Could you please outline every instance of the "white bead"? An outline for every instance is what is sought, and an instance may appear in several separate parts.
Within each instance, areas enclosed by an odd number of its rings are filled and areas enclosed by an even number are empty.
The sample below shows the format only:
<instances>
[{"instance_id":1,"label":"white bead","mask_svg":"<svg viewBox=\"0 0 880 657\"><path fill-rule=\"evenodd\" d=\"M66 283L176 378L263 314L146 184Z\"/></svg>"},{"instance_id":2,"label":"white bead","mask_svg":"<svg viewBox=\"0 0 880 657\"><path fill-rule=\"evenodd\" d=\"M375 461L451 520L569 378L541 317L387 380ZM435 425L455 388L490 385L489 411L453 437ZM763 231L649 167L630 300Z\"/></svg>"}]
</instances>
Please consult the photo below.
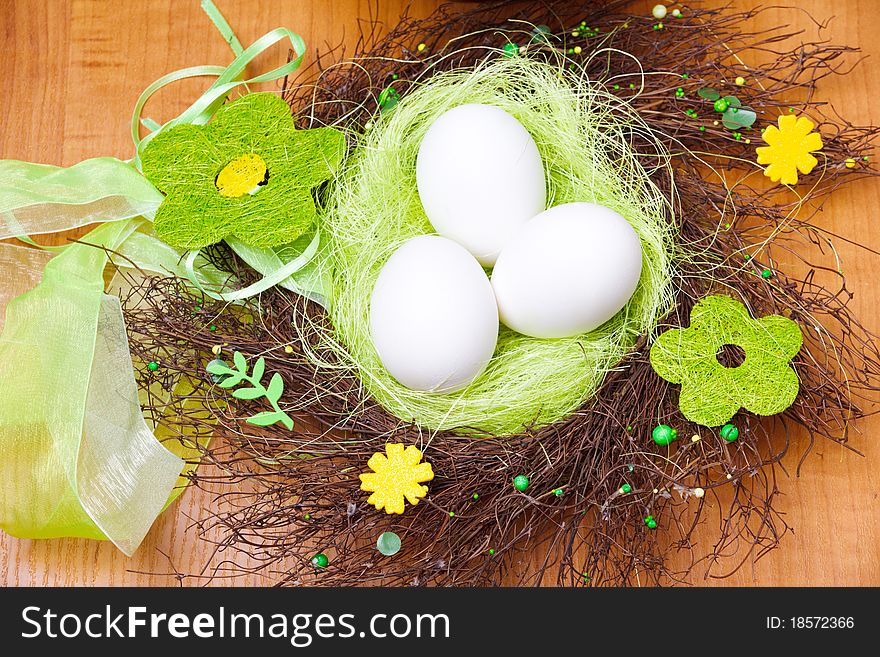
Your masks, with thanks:
<instances>
[{"instance_id":1,"label":"white bead","mask_svg":"<svg viewBox=\"0 0 880 657\"><path fill-rule=\"evenodd\" d=\"M659 20L661 20L666 17L667 13L667 9L665 5L658 4L653 7L652 12L653 17Z\"/></svg>"},{"instance_id":2,"label":"white bead","mask_svg":"<svg viewBox=\"0 0 880 657\"><path fill-rule=\"evenodd\" d=\"M694 489L693 490L693 495L698 498L702 498L704 496L705 492L703 488L699 487Z\"/></svg>"}]
</instances>

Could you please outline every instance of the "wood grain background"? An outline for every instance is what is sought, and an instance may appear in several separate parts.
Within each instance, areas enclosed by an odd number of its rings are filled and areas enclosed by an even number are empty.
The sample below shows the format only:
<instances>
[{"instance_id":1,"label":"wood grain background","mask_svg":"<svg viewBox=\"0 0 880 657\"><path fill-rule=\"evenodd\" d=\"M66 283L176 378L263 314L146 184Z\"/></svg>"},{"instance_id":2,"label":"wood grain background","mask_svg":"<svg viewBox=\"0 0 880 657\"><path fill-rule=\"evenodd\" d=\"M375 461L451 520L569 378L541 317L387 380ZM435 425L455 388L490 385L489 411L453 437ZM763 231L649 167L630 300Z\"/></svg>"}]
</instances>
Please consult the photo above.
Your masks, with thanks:
<instances>
[{"instance_id":1,"label":"wood grain background","mask_svg":"<svg viewBox=\"0 0 880 657\"><path fill-rule=\"evenodd\" d=\"M0 103L0 158L29 160L67 166L89 157L110 155L128 159L133 151L127 126L135 99L145 86L167 72L192 65L228 63L232 56L195 0L0 0L0 78L4 82ZM798 435L785 463L792 477L779 482L785 494L778 504L796 533L785 538L780 549L726 579L703 579L697 571L694 583L712 585L880 585L880 514L878 504L879 419L862 422L850 444L865 454L864 459L831 443L818 443L797 478L793 474L808 437ZM185 573L199 570L210 548L185 531L188 520L211 502L206 496L190 490L158 520L136 555L127 559L110 544L80 540L27 541L0 535L0 581L7 585L172 585L177 583L168 564ZM775 9L761 16L760 27L783 24L817 33L805 10L821 21L834 17L824 34L837 41L860 46L869 58L847 77L827 80L820 92L855 123L880 123L880 68L876 66L880 52L880 7L875 0L798 0L798 9ZM392 26L408 2L401 0L216 0L245 45L276 26L288 26L301 34L312 49L354 39L358 18L375 17ZM880 242L880 226L875 213L880 204L880 183L869 180L843 190L828 202L819 221L828 229L876 247ZM839 244L856 308L870 330L880 330L880 308L877 303L877 258L846 244ZM182 82L160 95L149 107L146 115L164 121L182 111L201 90L200 82ZM410 15L426 16L439 2L416 0L409 5ZM708 520L696 551L710 548L716 528ZM276 66L286 53L280 49L254 67L257 71ZM266 584L256 576L237 581L241 584ZM749 0L735 0L735 7L755 6Z\"/></svg>"}]
</instances>

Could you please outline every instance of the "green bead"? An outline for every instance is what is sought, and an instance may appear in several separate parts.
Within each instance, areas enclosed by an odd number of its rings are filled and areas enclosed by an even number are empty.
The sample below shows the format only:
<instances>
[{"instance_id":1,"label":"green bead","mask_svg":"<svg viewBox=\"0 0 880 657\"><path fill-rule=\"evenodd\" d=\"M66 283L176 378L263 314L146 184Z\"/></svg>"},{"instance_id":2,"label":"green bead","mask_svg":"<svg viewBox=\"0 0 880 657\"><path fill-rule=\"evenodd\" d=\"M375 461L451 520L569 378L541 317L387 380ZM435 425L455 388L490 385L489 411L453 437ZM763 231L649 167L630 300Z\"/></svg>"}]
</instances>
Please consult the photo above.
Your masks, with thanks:
<instances>
[{"instance_id":1,"label":"green bead","mask_svg":"<svg viewBox=\"0 0 880 657\"><path fill-rule=\"evenodd\" d=\"M317 568L326 568L329 564L329 560L327 556L323 553L317 553L311 560L312 565Z\"/></svg>"},{"instance_id":2,"label":"green bead","mask_svg":"<svg viewBox=\"0 0 880 657\"><path fill-rule=\"evenodd\" d=\"M476 501L477 500L479 499L479 494L475 493L472 495L472 499Z\"/></svg>"},{"instance_id":3,"label":"green bead","mask_svg":"<svg viewBox=\"0 0 880 657\"><path fill-rule=\"evenodd\" d=\"M648 528L653 529L657 528L657 522L652 518L646 522Z\"/></svg>"},{"instance_id":4,"label":"green bead","mask_svg":"<svg viewBox=\"0 0 880 657\"><path fill-rule=\"evenodd\" d=\"M731 442L736 441L739 435L739 430L735 425L727 423L723 426L720 431L720 436L726 441Z\"/></svg>"},{"instance_id":5,"label":"green bead","mask_svg":"<svg viewBox=\"0 0 880 657\"><path fill-rule=\"evenodd\" d=\"M495 550L491 548L488 551L488 552L490 556L495 554Z\"/></svg>"},{"instance_id":6,"label":"green bead","mask_svg":"<svg viewBox=\"0 0 880 657\"><path fill-rule=\"evenodd\" d=\"M705 132L706 129L705 126L700 126L699 129L701 132Z\"/></svg>"},{"instance_id":7,"label":"green bead","mask_svg":"<svg viewBox=\"0 0 880 657\"><path fill-rule=\"evenodd\" d=\"M719 98L714 102L713 106L716 112L722 113L726 111L729 106L729 102L723 98Z\"/></svg>"},{"instance_id":8,"label":"green bead","mask_svg":"<svg viewBox=\"0 0 880 657\"><path fill-rule=\"evenodd\" d=\"M621 493L626 494L630 493L632 490L631 484L626 483L622 485L620 489Z\"/></svg>"},{"instance_id":9,"label":"green bead","mask_svg":"<svg viewBox=\"0 0 880 657\"><path fill-rule=\"evenodd\" d=\"M449 517L453 517L455 516L455 512L454 511L450 511L449 513Z\"/></svg>"},{"instance_id":10,"label":"green bead","mask_svg":"<svg viewBox=\"0 0 880 657\"><path fill-rule=\"evenodd\" d=\"M767 269L764 269L761 273L762 278L767 279L771 278L772 274L771 270Z\"/></svg>"},{"instance_id":11,"label":"green bead","mask_svg":"<svg viewBox=\"0 0 880 657\"><path fill-rule=\"evenodd\" d=\"M509 43L505 44L503 48L504 56L511 57L515 55L519 52L519 46L513 43Z\"/></svg>"},{"instance_id":12,"label":"green bead","mask_svg":"<svg viewBox=\"0 0 880 657\"><path fill-rule=\"evenodd\" d=\"M659 425L653 429L652 435L653 441L658 445L665 446L676 440L677 436L677 430L673 429L667 425Z\"/></svg>"},{"instance_id":13,"label":"green bead","mask_svg":"<svg viewBox=\"0 0 880 657\"><path fill-rule=\"evenodd\" d=\"M211 325L209 328L209 331L213 332L216 331L216 327L215 325Z\"/></svg>"},{"instance_id":14,"label":"green bead","mask_svg":"<svg viewBox=\"0 0 880 657\"><path fill-rule=\"evenodd\" d=\"M553 494L558 497L563 495L563 489L559 488L552 490L552 492Z\"/></svg>"},{"instance_id":15,"label":"green bead","mask_svg":"<svg viewBox=\"0 0 880 657\"><path fill-rule=\"evenodd\" d=\"M514 477L513 482L514 487L519 491L522 492L526 491L529 485L530 481L528 477L521 474Z\"/></svg>"},{"instance_id":16,"label":"green bead","mask_svg":"<svg viewBox=\"0 0 880 657\"><path fill-rule=\"evenodd\" d=\"M147 366L149 370L154 372L158 370L159 368L159 364L154 361L150 361Z\"/></svg>"}]
</instances>

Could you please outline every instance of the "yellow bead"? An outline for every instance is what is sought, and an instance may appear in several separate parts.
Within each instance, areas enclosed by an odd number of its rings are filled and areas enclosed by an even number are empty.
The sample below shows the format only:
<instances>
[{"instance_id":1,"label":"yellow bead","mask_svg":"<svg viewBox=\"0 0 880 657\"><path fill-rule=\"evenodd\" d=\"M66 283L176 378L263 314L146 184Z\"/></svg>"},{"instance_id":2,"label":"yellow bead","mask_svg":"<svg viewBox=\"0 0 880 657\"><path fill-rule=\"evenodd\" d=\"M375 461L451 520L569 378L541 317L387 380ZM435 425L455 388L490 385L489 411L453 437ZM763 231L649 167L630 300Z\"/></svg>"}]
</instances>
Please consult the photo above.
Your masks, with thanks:
<instances>
[{"instance_id":1,"label":"yellow bead","mask_svg":"<svg viewBox=\"0 0 880 657\"><path fill-rule=\"evenodd\" d=\"M701 439L700 435L694 434L691 439L693 443L699 442Z\"/></svg>"},{"instance_id":2,"label":"yellow bead","mask_svg":"<svg viewBox=\"0 0 880 657\"><path fill-rule=\"evenodd\" d=\"M287 354L293 353L294 350L292 346L290 345L286 345L284 348L285 353L289 353Z\"/></svg>"},{"instance_id":3,"label":"yellow bead","mask_svg":"<svg viewBox=\"0 0 880 657\"><path fill-rule=\"evenodd\" d=\"M855 159L851 158L847 158L845 162L845 166L850 169L855 167L856 163Z\"/></svg>"},{"instance_id":4,"label":"yellow bead","mask_svg":"<svg viewBox=\"0 0 880 657\"><path fill-rule=\"evenodd\" d=\"M574 49L573 48L575 54L579 54L582 52L582 48L579 46L575 46Z\"/></svg>"},{"instance_id":5,"label":"yellow bead","mask_svg":"<svg viewBox=\"0 0 880 657\"><path fill-rule=\"evenodd\" d=\"M426 48L427 47L425 43L419 43L417 47L417 51L419 52L423 52Z\"/></svg>"},{"instance_id":6,"label":"yellow bead","mask_svg":"<svg viewBox=\"0 0 880 657\"><path fill-rule=\"evenodd\" d=\"M743 86L745 83L745 78L741 76L740 76L735 79L735 84L739 86Z\"/></svg>"},{"instance_id":7,"label":"yellow bead","mask_svg":"<svg viewBox=\"0 0 880 657\"><path fill-rule=\"evenodd\" d=\"M219 345L214 345L211 350L213 354L218 356L220 355L222 351L222 347Z\"/></svg>"}]
</instances>

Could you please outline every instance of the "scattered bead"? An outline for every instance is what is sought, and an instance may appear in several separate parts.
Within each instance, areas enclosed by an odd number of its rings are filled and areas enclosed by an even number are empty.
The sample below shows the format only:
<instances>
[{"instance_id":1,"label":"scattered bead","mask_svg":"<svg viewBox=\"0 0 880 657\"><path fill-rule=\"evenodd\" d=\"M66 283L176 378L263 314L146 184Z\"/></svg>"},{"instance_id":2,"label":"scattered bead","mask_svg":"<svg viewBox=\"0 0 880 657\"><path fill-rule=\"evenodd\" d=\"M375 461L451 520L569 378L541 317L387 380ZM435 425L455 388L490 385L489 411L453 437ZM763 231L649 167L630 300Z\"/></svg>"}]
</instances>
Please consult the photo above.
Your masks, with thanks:
<instances>
[{"instance_id":1,"label":"scattered bead","mask_svg":"<svg viewBox=\"0 0 880 657\"><path fill-rule=\"evenodd\" d=\"M682 15L682 13L680 9L677 8L672 10L672 16L676 18L680 18Z\"/></svg>"},{"instance_id":2,"label":"scattered bead","mask_svg":"<svg viewBox=\"0 0 880 657\"><path fill-rule=\"evenodd\" d=\"M455 512L454 511L450 511L449 513L449 517L451 517L451 518L455 516Z\"/></svg>"},{"instance_id":3,"label":"scattered bead","mask_svg":"<svg viewBox=\"0 0 880 657\"><path fill-rule=\"evenodd\" d=\"M649 515L644 518L644 522L650 529L654 529L658 526L655 520L652 515Z\"/></svg>"},{"instance_id":4,"label":"scattered bead","mask_svg":"<svg viewBox=\"0 0 880 657\"><path fill-rule=\"evenodd\" d=\"M771 278L772 274L771 270L767 269L763 269L761 273L762 278L767 279Z\"/></svg>"},{"instance_id":5,"label":"scattered bead","mask_svg":"<svg viewBox=\"0 0 880 657\"><path fill-rule=\"evenodd\" d=\"M305 514L304 517L305 520L309 520L311 519L311 515L309 514Z\"/></svg>"},{"instance_id":6,"label":"scattered bead","mask_svg":"<svg viewBox=\"0 0 880 657\"><path fill-rule=\"evenodd\" d=\"M728 423L723 426L720 431L720 435L724 440L728 442L732 442L736 441L739 435L739 430L735 425Z\"/></svg>"},{"instance_id":7,"label":"scattered bead","mask_svg":"<svg viewBox=\"0 0 880 657\"><path fill-rule=\"evenodd\" d=\"M559 497L563 495L563 489L561 488L557 488L552 491L552 492L555 496Z\"/></svg>"},{"instance_id":8,"label":"scattered bead","mask_svg":"<svg viewBox=\"0 0 880 657\"><path fill-rule=\"evenodd\" d=\"M751 142L752 141L748 138L746 139L745 139L744 143L746 144L750 144Z\"/></svg>"},{"instance_id":9,"label":"scattered bead","mask_svg":"<svg viewBox=\"0 0 880 657\"><path fill-rule=\"evenodd\" d=\"M291 352L292 354L294 350L292 346L290 345L286 345L284 348L285 353L290 354Z\"/></svg>"},{"instance_id":10,"label":"scattered bead","mask_svg":"<svg viewBox=\"0 0 880 657\"><path fill-rule=\"evenodd\" d=\"M216 326L214 325L210 325L209 327L209 331L214 332L216 331Z\"/></svg>"},{"instance_id":11,"label":"scattered bead","mask_svg":"<svg viewBox=\"0 0 880 657\"><path fill-rule=\"evenodd\" d=\"M154 372L158 370L159 368L159 364L154 361L150 361L147 366L150 371Z\"/></svg>"},{"instance_id":12,"label":"scattered bead","mask_svg":"<svg viewBox=\"0 0 880 657\"><path fill-rule=\"evenodd\" d=\"M656 4L652 9L652 14L655 19L661 20L666 17L667 13L667 7L662 4Z\"/></svg>"},{"instance_id":13,"label":"scattered bead","mask_svg":"<svg viewBox=\"0 0 880 657\"><path fill-rule=\"evenodd\" d=\"M316 568L326 568L329 564L329 560L327 556L323 553L317 553L311 560L311 564Z\"/></svg>"},{"instance_id":14,"label":"scattered bead","mask_svg":"<svg viewBox=\"0 0 880 657\"><path fill-rule=\"evenodd\" d=\"M734 139L738 141L742 139L742 134L738 132L734 132L733 135Z\"/></svg>"},{"instance_id":15,"label":"scattered bead","mask_svg":"<svg viewBox=\"0 0 880 657\"><path fill-rule=\"evenodd\" d=\"M653 27L654 30L662 30L664 27L663 23L662 22L655 24Z\"/></svg>"},{"instance_id":16,"label":"scattered bead","mask_svg":"<svg viewBox=\"0 0 880 657\"><path fill-rule=\"evenodd\" d=\"M705 132L706 128L705 126L700 126L698 131Z\"/></svg>"},{"instance_id":17,"label":"scattered bead","mask_svg":"<svg viewBox=\"0 0 880 657\"><path fill-rule=\"evenodd\" d=\"M869 157L867 156L865 156L861 159L866 162L869 161Z\"/></svg>"},{"instance_id":18,"label":"scattered bead","mask_svg":"<svg viewBox=\"0 0 880 657\"><path fill-rule=\"evenodd\" d=\"M665 446L676 440L677 436L677 430L674 429L667 425L657 425L652 432L652 440L658 445Z\"/></svg>"},{"instance_id":19,"label":"scattered bead","mask_svg":"<svg viewBox=\"0 0 880 657\"><path fill-rule=\"evenodd\" d=\"M573 50L575 54L580 54L582 51L582 47L580 46L575 46Z\"/></svg>"},{"instance_id":20,"label":"scattered bead","mask_svg":"<svg viewBox=\"0 0 880 657\"><path fill-rule=\"evenodd\" d=\"M613 87L614 90L619 90L620 88L621 87L617 84L613 85Z\"/></svg>"},{"instance_id":21,"label":"scattered bead","mask_svg":"<svg viewBox=\"0 0 880 657\"><path fill-rule=\"evenodd\" d=\"M700 487L696 487L692 492L695 497L699 498L703 498L705 493L704 489Z\"/></svg>"},{"instance_id":22,"label":"scattered bead","mask_svg":"<svg viewBox=\"0 0 880 657\"><path fill-rule=\"evenodd\" d=\"M633 83L630 83L629 86L630 89L635 89L636 87L637 86Z\"/></svg>"},{"instance_id":23,"label":"scattered bead","mask_svg":"<svg viewBox=\"0 0 880 657\"><path fill-rule=\"evenodd\" d=\"M425 43L419 43L417 46L417 51L419 52L423 52L426 48L427 47Z\"/></svg>"},{"instance_id":24,"label":"scattered bead","mask_svg":"<svg viewBox=\"0 0 880 657\"><path fill-rule=\"evenodd\" d=\"M681 78L686 79L690 78L688 73L683 73L682 75L681 73Z\"/></svg>"},{"instance_id":25,"label":"scattered bead","mask_svg":"<svg viewBox=\"0 0 880 657\"><path fill-rule=\"evenodd\" d=\"M850 169L855 167L856 163L855 159L851 158L847 158L845 162L845 166Z\"/></svg>"},{"instance_id":26,"label":"scattered bead","mask_svg":"<svg viewBox=\"0 0 880 657\"><path fill-rule=\"evenodd\" d=\"M630 464L628 464L627 467L629 472L633 472L634 470L634 465Z\"/></svg>"},{"instance_id":27,"label":"scattered bead","mask_svg":"<svg viewBox=\"0 0 880 657\"><path fill-rule=\"evenodd\" d=\"M738 76L735 80L735 84L739 86L743 86L745 83L745 78L741 76Z\"/></svg>"},{"instance_id":28,"label":"scattered bead","mask_svg":"<svg viewBox=\"0 0 880 657\"><path fill-rule=\"evenodd\" d=\"M514 477L513 482L514 488L520 492L524 492L528 488L530 481L528 477L521 474Z\"/></svg>"},{"instance_id":29,"label":"scattered bead","mask_svg":"<svg viewBox=\"0 0 880 657\"><path fill-rule=\"evenodd\" d=\"M519 46L513 43L508 43L504 45L503 50L504 55L508 57L512 57L519 53Z\"/></svg>"},{"instance_id":30,"label":"scattered bead","mask_svg":"<svg viewBox=\"0 0 880 657\"><path fill-rule=\"evenodd\" d=\"M479 499L479 495L478 493L474 493L472 496L472 499L475 501Z\"/></svg>"},{"instance_id":31,"label":"scattered bead","mask_svg":"<svg viewBox=\"0 0 880 657\"><path fill-rule=\"evenodd\" d=\"M684 92L683 88L680 87L676 89L675 95L677 98L681 98L685 96L685 92Z\"/></svg>"},{"instance_id":32,"label":"scattered bead","mask_svg":"<svg viewBox=\"0 0 880 657\"><path fill-rule=\"evenodd\" d=\"M488 551L489 555L491 556L495 554L495 550L492 548L491 547Z\"/></svg>"},{"instance_id":33,"label":"scattered bead","mask_svg":"<svg viewBox=\"0 0 880 657\"><path fill-rule=\"evenodd\" d=\"M729 101L723 98L720 98L713 102L713 107L716 112L722 113L726 111L729 107Z\"/></svg>"},{"instance_id":34,"label":"scattered bead","mask_svg":"<svg viewBox=\"0 0 880 657\"><path fill-rule=\"evenodd\" d=\"M692 443L696 443L700 441L702 439L701 438L698 434L694 434L691 439Z\"/></svg>"},{"instance_id":35,"label":"scattered bead","mask_svg":"<svg viewBox=\"0 0 880 657\"><path fill-rule=\"evenodd\" d=\"M214 345L211 350L214 355L219 356L222 352L222 346L220 345Z\"/></svg>"},{"instance_id":36,"label":"scattered bead","mask_svg":"<svg viewBox=\"0 0 880 657\"><path fill-rule=\"evenodd\" d=\"M620 490L621 494L627 494L631 492L632 488L630 484L626 483L620 487Z\"/></svg>"},{"instance_id":37,"label":"scattered bead","mask_svg":"<svg viewBox=\"0 0 880 657\"><path fill-rule=\"evenodd\" d=\"M714 127L715 126L719 125L719 121L715 120L713 122Z\"/></svg>"},{"instance_id":38,"label":"scattered bead","mask_svg":"<svg viewBox=\"0 0 880 657\"><path fill-rule=\"evenodd\" d=\"M659 492L660 491L656 488L654 488L652 492L654 494L658 494Z\"/></svg>"}]
</instances>

